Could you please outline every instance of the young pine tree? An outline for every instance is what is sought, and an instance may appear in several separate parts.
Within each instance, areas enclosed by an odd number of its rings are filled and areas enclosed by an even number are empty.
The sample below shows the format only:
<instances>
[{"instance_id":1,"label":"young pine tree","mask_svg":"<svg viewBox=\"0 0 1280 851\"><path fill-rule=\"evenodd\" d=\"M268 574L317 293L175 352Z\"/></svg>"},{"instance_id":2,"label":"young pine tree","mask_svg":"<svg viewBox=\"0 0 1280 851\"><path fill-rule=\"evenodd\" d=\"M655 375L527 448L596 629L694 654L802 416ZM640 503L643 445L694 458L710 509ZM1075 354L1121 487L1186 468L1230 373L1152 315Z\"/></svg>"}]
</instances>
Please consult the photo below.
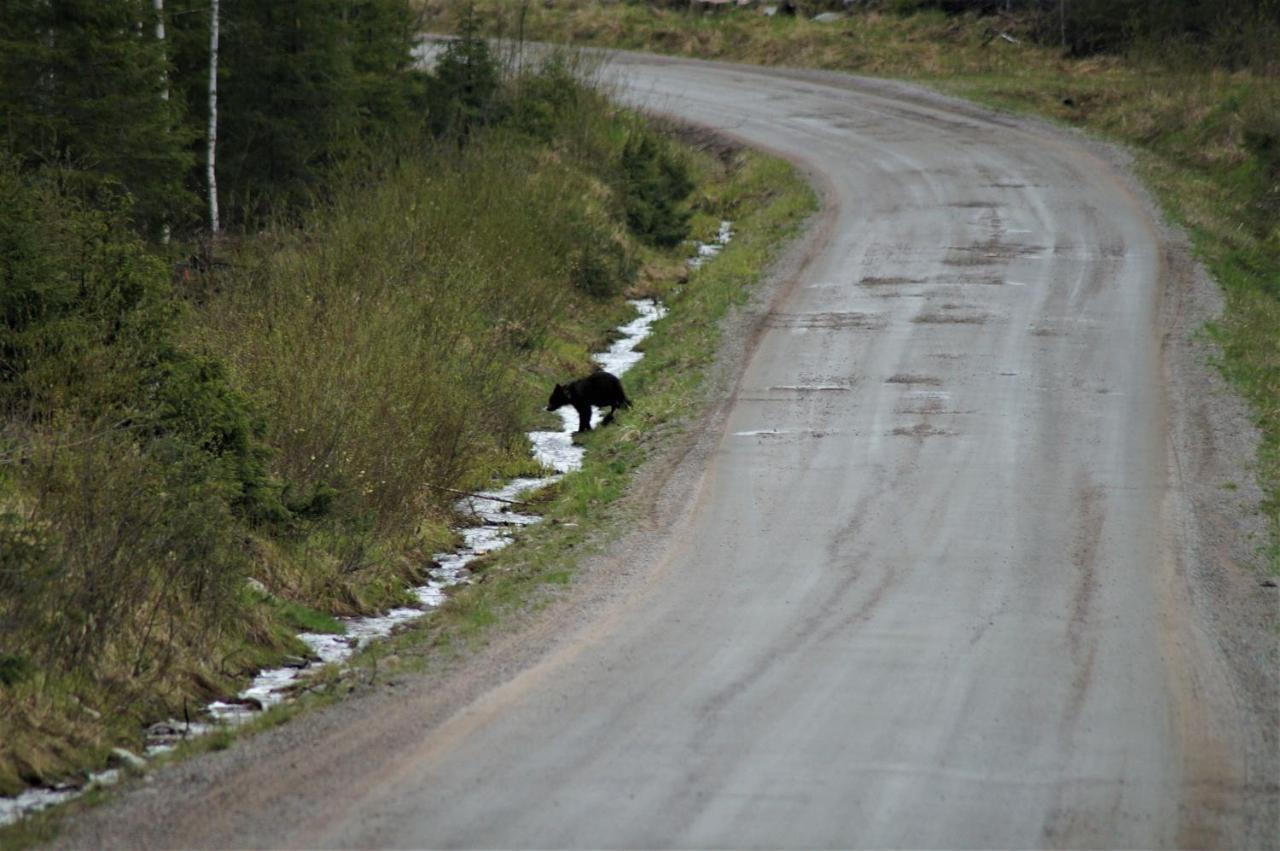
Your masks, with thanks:
<instances>
[{"instance_id":1,"label":"young pine tree","mask_svg":"<svg viewBox=\"0 0 1280 851\"><path fill-rule=\"evenodd\" d=\"M150 0L8 0L0 6L0 140L25 166L54 162L67 169L67 179L88 195L107 185L116 184L134 196L134 222L154 237L168 224L182 225L192 219L197 199L183 184L193 160L188 148L193 134L183 129L180 100L165 97L168 87L165 45L155 36L156 10Z\"/></svg>"}]
</instances>

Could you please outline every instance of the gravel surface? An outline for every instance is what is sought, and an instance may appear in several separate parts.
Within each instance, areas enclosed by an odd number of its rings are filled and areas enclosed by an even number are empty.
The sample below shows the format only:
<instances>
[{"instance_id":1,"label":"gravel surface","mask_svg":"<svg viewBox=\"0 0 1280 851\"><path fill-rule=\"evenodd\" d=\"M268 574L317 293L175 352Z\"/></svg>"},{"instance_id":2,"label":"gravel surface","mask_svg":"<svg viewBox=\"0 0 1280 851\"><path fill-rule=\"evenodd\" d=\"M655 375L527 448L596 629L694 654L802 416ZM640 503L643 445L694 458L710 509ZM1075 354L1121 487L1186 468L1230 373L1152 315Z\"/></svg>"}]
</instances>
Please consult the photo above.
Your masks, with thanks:
<instances>
[{"instance_id":1,"label":"gravel surface","mask_svg":"<svg viewBox=\"0 0 1280 851\"><path fill-rule=\"evenodd\" d=\"M1252 566L1261 529L1250 467L1256 442L1245 411L1205 362L1210 353L1193 332L1219 309L1215 289L1128 174L1123 153L1038 122L999 114L904 84L620 54L610 66L625 98L787 157L811 174L826 207L731 328L703 425L646 468L629 500L636 528L591 562L564 597L466 658L138 782L118 803L82 815L61 843L121 847L786 847L1277 846L1276 596Z\"/></svg>"}]
</instances>

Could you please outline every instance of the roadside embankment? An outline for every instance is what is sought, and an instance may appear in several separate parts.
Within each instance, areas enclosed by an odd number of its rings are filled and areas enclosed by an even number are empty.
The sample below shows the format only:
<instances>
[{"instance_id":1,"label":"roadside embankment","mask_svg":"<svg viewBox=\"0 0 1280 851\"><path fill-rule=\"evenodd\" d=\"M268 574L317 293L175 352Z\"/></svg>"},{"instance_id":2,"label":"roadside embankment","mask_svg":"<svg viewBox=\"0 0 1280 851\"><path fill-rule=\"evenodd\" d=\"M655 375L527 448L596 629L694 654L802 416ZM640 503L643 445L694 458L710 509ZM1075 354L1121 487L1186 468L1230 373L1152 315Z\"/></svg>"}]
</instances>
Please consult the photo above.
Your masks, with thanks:
<instances>
[{"instance_id":1,"label":"roadside embankment","mask_svg":"<svg viewBox=\"0 0 1280 851\"><path fill-rule=\"evenodd\" d=\"M236 695L256 670L313 657L295 632L344 632L338 617L369 613L407 602L431 566L431 556L457 544L454 489L481 489L518 473L538 471L525 439L553 381L589 368L589 356L632 311L627 298L659 294L668 273L683 266L690 237L711 238L720 221L709 169L638 116L613 106L565 56L501 77L501 62L472 43L431 79L437 96L465 90L470 101L441 101L462 114L435 136L335 170L325 193L255 232L225 235L207 255L177 264L130 229L127 198L95 208L56 176L0 162L4 278L0 415L0 794L33 786L80 785L121 747L140 752L150 722L190 716L211 700ZM491 72L483 91L463 84Z\"/></svg>"},{"instance_id":2,"label":"roadside embankment","mask_svg":"<svg viewBox=\"0 0 1280 851\"><path fill-rule=\"evenodd\" d=\"M700 408L704 370L716 351L719 317L744 298L779 244L813 208L812 192L786 165L692 134L673 144L628 114L608 107L608 119L591 129L577 116L576 155L605 165L602 176L574 174L565 140L536 144L505 134L476 139L448 169L403 162L384 179L344 197L307 227L275 230L244 246L220 277L201 279L190 338L221 352L267 414L267 442L284 447L303 472L337 468L369 484L367 493L343 488L334 501L363 496L376 506L384 475L370 469L415 436L407 431L369 447L388 426L394 431L399 392L442 377L421 374L433 363L440 370L460 361L477 370L472 338L494 327L515 334L502 321L469 319L447 297L472 298L487 310L546 310L544 323L525 313L515 353L490 347L503 358L513 427L543 429L556 418L538 414L550 385L589 368L588 352L607 344L610 328L631 310L626 297L659 297L671 308L626 384L636 404L614 426L587 437L585 468L538 494L536 511L548 521L525 531L518 546L475 560L472 584L450 588L436 613L355 657L352 670L326 669L297 689L302 700L278 707L247 726L246 732L265 729L306 709L457 658L462 649L513 626L571 579L577 560L600 545L599 528L626 522L615 507L638 463L660 449ZM271 557L251 563L255 604L307 614L289 623L279 651L308 655L287 637L298 629L342 634L342 621L322 614L351 615L405 602L412 582L431 577L429 554L454 543L455 496L429 489L411 493L419 510L399 536L367 537L366 565L343 569L332 548L347 533L332 515L292 526L292 537L250 529L251 552ZM721 239L723 219L735 219L734 241L713 264L686 266L691 242L654 247L627 220L628 198L617 186L629 173L643 183L647 169L664 158L686 170L692 194L674 209L696 241ZM503 422L455 397L461 419L477 418L481 452L452 479L434 476L431 483L479 490L509 476L537 472L522 433L504 438ZM585 289L573 270L591 266L594 243L563 240L550 228L581 221L577 200L618 222L606 235L625 248L628 278L589 277L611 284L604 294ZM438 309L459 311L468 330L449 339L465 351L454 353L409 320ZM63 814L36 815L6 832L6 841L20 844L52 835ZM230 747L236 736L219 733L178 746L176 759ZM254 666L246 656L209 697L235 695ZM143 719L131 719L117 734L141 737ZM184 717L180 706L159 709L153 718ZM257 667L278 663L279 655L260 654ZM636 217L649 222L662 211L637 209ZM89 795L69 807L81 810L100 796ZM427 396L420 417L438 412ZM360 408L383 405L377 418Z\"/></svg>"}]
</instances>

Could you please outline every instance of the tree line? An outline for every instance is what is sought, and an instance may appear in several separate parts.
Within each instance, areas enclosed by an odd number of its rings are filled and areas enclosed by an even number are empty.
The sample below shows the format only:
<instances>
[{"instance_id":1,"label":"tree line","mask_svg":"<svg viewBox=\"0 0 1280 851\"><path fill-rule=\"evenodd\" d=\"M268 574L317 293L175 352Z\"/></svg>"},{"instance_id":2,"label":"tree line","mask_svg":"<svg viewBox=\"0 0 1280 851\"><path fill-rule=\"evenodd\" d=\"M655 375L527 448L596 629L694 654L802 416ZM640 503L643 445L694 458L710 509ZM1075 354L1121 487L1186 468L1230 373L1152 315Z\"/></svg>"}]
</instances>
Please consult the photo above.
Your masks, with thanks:
<instances>
[{"instance_id":1,"label":"tree line","mask_svg":"<svg viewBox=\"0 0 1280 851\"><path fill-rule=\"evenodd\" d=\"M955 11L976 10L989 13L1023 13L1034 17L1038 39L1045 43L1059 44L1074 55L1122 52L1136 49L1159 52L1163 58L1179 58L1238 68L1275 69L1280 41L1280 3L1275 0L906 0L914 6L933 5Z\"/></svg>"},{"instance_id":2,"label":"tree line","mask_svg":"<svg viewBox=\"0 0 1280 851\"><path fill-rule=\"evenodd\" d=\"M1006 15L1029 21L1038 42L1060 46L1074 56L1139 51L1182 64L1208 64L1236 69L1247 68L1272 74L1280 70L1280 0L783 0L776 4L782 11L809 16L826 11L874 10L906 13L934 9L953 14ZM694 8L689 0L655 0L659 5Z\"/></svg>"},{"instance_id":3,"label":"tree line","mask_svg":"<svg viewBox=\"0 0 1280 851\"><path fill-rule=\"evenodd\" d=\"M413 66L416 14L405 0L12 0L0 8L0 141L23 170L55 166L68 184L88 196L116 193L132 197L132 217L141 231L154 238L164 232L189 233L210 227L216 209L232 224L250 223L283 205L300 205L322 186L327 171L360 151L420 126L426 74ZM211 163L216 155L216 193L211 198Z\"/></svg>"}]
</instances>

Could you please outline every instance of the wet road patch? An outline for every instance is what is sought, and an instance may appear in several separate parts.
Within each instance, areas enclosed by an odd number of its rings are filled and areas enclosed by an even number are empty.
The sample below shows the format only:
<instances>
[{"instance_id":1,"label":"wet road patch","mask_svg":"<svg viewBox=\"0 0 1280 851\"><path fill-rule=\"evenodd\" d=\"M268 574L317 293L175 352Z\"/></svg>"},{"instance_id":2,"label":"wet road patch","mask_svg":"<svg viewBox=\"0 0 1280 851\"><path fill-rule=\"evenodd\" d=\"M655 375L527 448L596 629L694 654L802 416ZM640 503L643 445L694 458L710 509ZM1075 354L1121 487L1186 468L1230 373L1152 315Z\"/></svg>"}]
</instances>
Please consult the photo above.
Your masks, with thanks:
<instances>
[{"instance_id":1,"label":"wet road patch","mask_svg":"<svg viewBox=\"0 0 1280 851\"><path fill-rule=\"evenodd\" d=\"M939 386L943 383L941 379L933 376L903 373L898 373L885 380L886 384L922 385L935 386Z\"/></svg>"},{"instance_id":2,"label":"wet road patch","mask_svg":"<svg viewBox=\"0 0 1280 851\"><path fill-rule=\"evenodd\" d=\"M920 439L943 436L953 436L957 433L939 428L931 424L922 422L910 427L905 426L894 428L890 433L891 436L902 436Z\"/></svg>"},{"instance_id":3,"label":"wet road patch","mask_svg":"<svg viewBox=\"0 0 1280 851\"><path fill-rule=\"evenodd\" d=\"M772 314L766 321L766 327L778 329L809 330L877 329L883 327L884 321L880 315L857 312L819 312L815 313L784 313Z\"/></svg>"}]
</instances>

